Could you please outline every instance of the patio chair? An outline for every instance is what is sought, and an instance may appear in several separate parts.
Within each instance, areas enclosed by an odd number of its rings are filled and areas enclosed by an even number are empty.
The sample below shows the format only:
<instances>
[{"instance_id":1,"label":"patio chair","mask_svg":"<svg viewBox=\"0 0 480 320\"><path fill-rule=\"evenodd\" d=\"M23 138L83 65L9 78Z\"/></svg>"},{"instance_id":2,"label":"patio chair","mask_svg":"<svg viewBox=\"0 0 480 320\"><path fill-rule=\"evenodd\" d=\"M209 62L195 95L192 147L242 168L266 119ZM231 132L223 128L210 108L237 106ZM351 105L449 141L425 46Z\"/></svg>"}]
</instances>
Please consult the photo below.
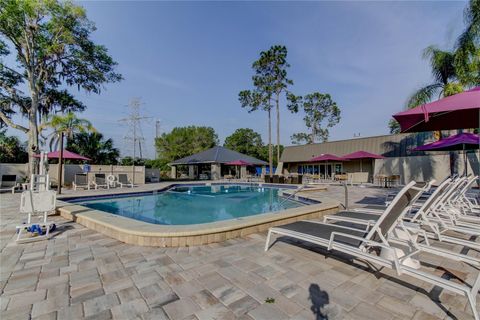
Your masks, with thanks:
<instances>
[{"instance_id":1,"label":"patio chair","mask_svg":"<svg viewBox=\"0 0 480 320\"><path fill-rule=\"evenodd\" d=\"M385 175L376 175L374 181L375 179L375 184L382 187L387 186L387 181L386 183L387 176Z\"/></svg>"},{"instance_id":2,"label":"patio chair","mask_svg":"<svg viewBox=\"0 0 480 320\"><path fill-rule=\"evenodd\" d=\"M88 176L86 173L83 173L79 174L75 174L74 178L73 185L74 190L77 190L79 188L90 190L90 183L88 180Z\"/></svg>"},{"instance_id":3,"label":"patio chair","mask_svg":"<svg viewBox=\"0 0 480 320\"><path fill-rule=\"evenodd\" d=\"M17 231L18 233L16 241L21 242L37 241L39 240L48 239L50 235L50 231L54 230L55 224L52 222L48 222L47 219L48 214L56 209L56 192L51 190L46 190L37 192L33 192L31 189L26 191L22 192L20 203L20 213L27 214L27 222L24 224L16 226ZM32 222L32 217L36 215L40 217L40 222ZM37 236L25 236L26 231L32 234Z\"/></svg>"},{"instance_id":4,"label":"patio chair","mask_svg":"<svg viewBox=\"0 0 480 320\"><path fill-rule=\"evenodd\" d=\"M390 187L394 187L399 186L400 182L400 175L392 175L387 178L388 180L388 186Z\"/></svg>"},{"instance_id":5,"label":"patio chair","mask_svg":"<svg viewBox=\"0 0 480 320\"><path fill-rule=\"evenodd\" d=\"M92 183L96 191L99 187L103 187L109 189L109 185L106 179L106 175L102 173L103 174L96 173L98 174L94 174L94 181L92 181Z\"/></svg>"},{"instance_id":6,"label":"patio chair","mask_svg":"<svg viewBox=\"0 0 480 320\"><path fill-rule=\"evenodd\" d=\"M14 194L16 189L20 186L19 185L17 182L17 176L15 175L3 175L1 176L0 187L0 192L3 191L11 191L12 194Z\"/></svg>"},{"instance_id":7,"label":"patio chair","mask_svg":"<svg viewBox=\"0 0 480 320\"><path fill-rule=\"evenodd\" d=\"M428 252L446 258L454 259L458 261L466 261L478 264L477 260L463 255L457 255L462 258L457 259L455 254L447 251L424 249L420 247L410 247L410 252L400 254L398 248L392 245L392 240L387 240L392 231L397 227L398 221L402 219L406 208L410 205L413 198L422 189L413 187L416 182L412 181L399 192L385 211L369 231L361 230L337 225L311 221L300 221L269 229L265 246L265 251L269 250L272 233L289 237L323 246L330 251L335 250L372 263L395 270L398 275L405 274L417 279L467 297L475 319L480 319L476 306L476 297L480 288L480 272L472 285L454 282L448 278L443 278L435 274L423 271L409 265L408 260L422 252ZM378 249L382 250L380 254L376 254Z\"/></svg>"},{"instance_id":8,"label":"patio chair","mask_svg":"<svg viewBox=\"0 0 480 320\"><path fill-rule=\"evenodd\" d=\"M428 238L443 242L456 244L475 249L480 250L480 244L475 241L462 239L451 235L445 235L449 231L453 231L469 235L477 235L478 231L463 227L454 226L450 226L436 219L433 213L436 209L446 198L452 190L455 190L458 182L452 182L451 179L447 179L435 189L435 190L422 205L418 208L414 214L404 216L404 221L400 226L423 236L428 242ZM356 225L365 226L366 229L375 224L381 216L378 211L368 210L366 211L348 211L340 212L334 215L328 215L324 217L324 222L343 222L352 223Z\"/></svg>"},{"instance_id":9,"label":"patio chair","mask_svg":"<svg viewBox=\"0 0 480 320\"><path fill-rule=\"evenodd\" d=\"M126 174L118 174L118 183L122 189L125 184L125 186L133 188L134 186L134 184L128 179L128 175Z\"/></svg>"}]
</instances>

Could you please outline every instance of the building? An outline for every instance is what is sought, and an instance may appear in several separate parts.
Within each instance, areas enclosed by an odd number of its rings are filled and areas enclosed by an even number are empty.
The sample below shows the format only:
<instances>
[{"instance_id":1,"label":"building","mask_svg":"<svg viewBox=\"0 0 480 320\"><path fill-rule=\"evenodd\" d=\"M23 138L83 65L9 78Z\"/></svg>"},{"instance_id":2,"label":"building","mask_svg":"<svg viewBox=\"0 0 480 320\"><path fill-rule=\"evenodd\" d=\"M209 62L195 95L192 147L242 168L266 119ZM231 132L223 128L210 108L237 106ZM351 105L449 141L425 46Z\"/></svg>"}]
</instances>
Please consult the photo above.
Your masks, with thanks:
<instances>
[{"instance_id":1,"label":"building","mask_svg":"<svg viewBox=\"0 0 480 320\"><path fill-rule=\"evenodd\" d=\"M180 169L184 169L187 173L184 174L185 178L194 179L208 179L217 180L226 175L230 175L238 169L234 166L227 165L227 163L240 160L253 165L249 167L244 166L240 167L240 177L246 177L248 170L254 171L254 167L262 167L262 172L265 172L265 167L267 164L265 161L231 150L221 146L215 146L213 148L176 160L169 164L171 167L171 178L177 178L182 176L179 173Z\"/></svg>"},{"instance_id":2,"label":"building","mask_svg":"<svg viewBox=\"0 0 480 320\"><path fill-rule=\"evenodd\" d=\"M335 173L367 171L371 181L375 175L400 175L402 183L413 180L422 181L434 179L440 181L451 174L451 170L461 174L465 171L463 161L454 161L463 158L463 152L416 152L412 150L418 146L434 141L433 133L425 133L386 135L335 141L329 142L285 147L281 157L284 174L293 173L305 174L306 173L332 176ZM384 156L386 159L348 161L344 162L318 163L309 162L311 158L325 154L331 154L341 156L360 150ZM469 173L479 174L479 155L478 150L474 152L467 152Z\"/></svg>"}]
</instances>

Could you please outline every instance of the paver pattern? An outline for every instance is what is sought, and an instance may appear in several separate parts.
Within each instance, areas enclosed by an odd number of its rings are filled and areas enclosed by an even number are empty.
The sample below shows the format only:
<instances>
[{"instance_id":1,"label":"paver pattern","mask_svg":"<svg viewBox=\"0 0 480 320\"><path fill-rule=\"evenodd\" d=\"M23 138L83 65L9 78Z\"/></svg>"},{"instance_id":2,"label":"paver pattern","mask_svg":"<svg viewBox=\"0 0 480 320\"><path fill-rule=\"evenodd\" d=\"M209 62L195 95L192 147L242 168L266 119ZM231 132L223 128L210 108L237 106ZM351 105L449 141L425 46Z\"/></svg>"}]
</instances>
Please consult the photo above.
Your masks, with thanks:
<instances>
[{"instance_id":1,"label":"paver pattern","mask_svg":"<svg viewBox=\"0 0 480 320\"><path fill-rule=\"evenodd\" d=\"M468 319L472 317L466 299L405 276L398 276L389 269L373 270L360 261L350 261L349 257L338 254L329 254L322 248L282 238L267 252L263 251L265 233L204 246L176 248L139 247L125 244L57 216L51 218L57 222L58 229L50 240L18 245L14 241L14 227L24 219L18 212L19 195L0 194L0 319L250 319L456 319ZM477 271L457 262L448 262L432 256L427 259L432 265L440 264L460 280L470 281ZM351 203L382 201L383 189L351 188ZM325 195L343 199L342 188L332 187ZM443 269L436 268L436 273L444 273ZM467 254L479 255L471 250Z\"/></svg>"}]
</instances>

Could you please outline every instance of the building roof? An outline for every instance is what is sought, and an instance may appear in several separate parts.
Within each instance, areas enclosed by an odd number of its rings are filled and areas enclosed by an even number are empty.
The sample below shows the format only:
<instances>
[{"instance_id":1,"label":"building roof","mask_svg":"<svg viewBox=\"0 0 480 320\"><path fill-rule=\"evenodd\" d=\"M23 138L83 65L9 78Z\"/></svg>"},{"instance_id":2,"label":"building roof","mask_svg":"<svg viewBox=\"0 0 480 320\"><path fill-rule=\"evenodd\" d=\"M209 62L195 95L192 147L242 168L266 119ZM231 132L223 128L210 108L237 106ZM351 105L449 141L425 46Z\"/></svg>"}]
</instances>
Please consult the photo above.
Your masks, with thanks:
<instances>
[{"instance_id":1,"label":"building roof","mask_svg":"<svg viewBox=\"0 0 480 320\"><path fill-rule=\"evenodd\" d=\"M250 163L254 165L267 165L267 162L226 148L221 146L216 146L212 148L201 152L196 154L179 159L172 162L171 165L178 165L210 163L225 163L233 161L240 160Z\"/></svg>"},{"instance_id":2,"label":"building roof","mask_svg":"<svg viewBox=\"0 0 480 320\"><path fill-rule=\"evenodd\" d=\"M431 137L431 132L425 132L427 133L386 135L351 139L312 144L285 147L280 160L282 162L307 162L314 157L324 154L333 154L337 156L343 156L350 153L361 150L387 157L399 157L413 155L418 155L423 153L414 152L413 149L428 142Z\"/></svg>"}]
</instances>

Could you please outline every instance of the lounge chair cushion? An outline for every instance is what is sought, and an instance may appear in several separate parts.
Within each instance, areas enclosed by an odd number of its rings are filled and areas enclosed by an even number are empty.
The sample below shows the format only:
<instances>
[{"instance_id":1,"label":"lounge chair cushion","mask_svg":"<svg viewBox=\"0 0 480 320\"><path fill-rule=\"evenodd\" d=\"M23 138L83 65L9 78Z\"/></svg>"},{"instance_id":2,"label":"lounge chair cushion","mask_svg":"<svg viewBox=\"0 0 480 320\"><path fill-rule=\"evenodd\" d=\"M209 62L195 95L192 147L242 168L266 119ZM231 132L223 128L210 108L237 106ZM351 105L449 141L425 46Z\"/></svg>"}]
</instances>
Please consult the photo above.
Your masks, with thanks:
<instances>
[{"instance_id":1,"label":"lounge chair cushion","mask_svg":"<svg viewBox=\"0 0 480 320\"><path fill-rule=\"evenodd\" d=\"M362 237L366 236L366 232L360 230L358 231L350 229L345 228L331 224L326 224L304 221L299 221L293 223L273 228L279 230L285 230L292 231L315 237L323 239L329 241L331 236L332 232L339 232L348 234L353 236ZM362 241L344 237L336 236L334 241L358 247Z\"/></svg>"},{"instance_id":2,"label":"lounge chair cushion","mask_svg":"<svg viewBox=\"0 0 480 320\"><path fill-rule=\"evenodd\" d=\"M332 215L333 217L337 216L341 217L357 219L364 220L369 220L376 221L379 219L380 215L376 214L371 214L362 212L352 211L342 211L340 212L335 213L337 214Z\"/></svg>"}]
</instances>

